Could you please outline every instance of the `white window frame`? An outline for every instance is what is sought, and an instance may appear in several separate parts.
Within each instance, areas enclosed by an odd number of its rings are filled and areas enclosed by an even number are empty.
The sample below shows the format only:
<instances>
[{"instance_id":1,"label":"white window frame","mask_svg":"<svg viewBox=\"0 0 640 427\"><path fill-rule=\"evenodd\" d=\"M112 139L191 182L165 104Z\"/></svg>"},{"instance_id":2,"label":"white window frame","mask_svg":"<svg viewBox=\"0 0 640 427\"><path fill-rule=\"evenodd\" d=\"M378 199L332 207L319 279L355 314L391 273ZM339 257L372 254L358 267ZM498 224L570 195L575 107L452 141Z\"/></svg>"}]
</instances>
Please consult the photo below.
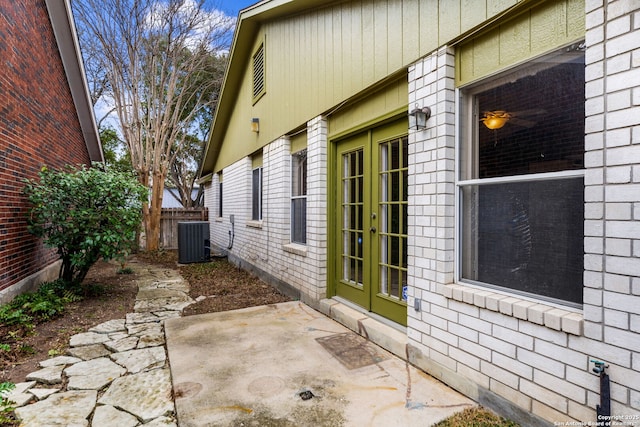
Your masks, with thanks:
<instances>
[{"instance_id":1,"label":"white window frame","mask_svg":"<svg viewBox=\"0 0 640 427\"><path fill-rule=\"evenodd\" d=\"M264 171L262 166L252 169L251 174L251 221L262 221L263 217L263 193L264 189L263 182L263 175ZM258 170L258 187L257 192L255 187L254 174ZM254 206L255 202L257 202L258 210L257 214L258 218L254 218ZM255 200L255 197L258 197L257 201Z\"/></svg>"},{"instance_id":2,"label":"white window frame","mask_svg":"<svg viewBox=\"0 0 640 427\"><path fill-rule=\"evenodd\" d=\"M307 158L307 148L304 149L291 154L291 181L292 185L291 190L290 217L290 237L291 243L303 245L307 245L307 226L308 222L306 212L305 215L305 241L301 242L294 240L294 232L295 228L294 223L294 213L293 204L294 200L308 200L307 192L303 195L294 195L293 192L294 184L296 177L295 164L294 159L299 156L304 152L305 160L305 169L308 167ZM307 188L308 170L305 170L304 178L304 187ZM305 209L308 213L306 202L305 204Z\"/></svg>"},{"instance_id":3,"label":"white window frame","mask_svg":"<svg viewBox=\"0 0 640 427\"><path fill-rule=\"evenodd\" d=\"M221 218L223 217L223 182L219 182L218 185L218 217Z\"/></svg>"},{"instance_id":4,"label":"white window frame","mask_svg":"<svg viewBox=\"0 0 640 427\"><path fill-rule=\"evenodd\" d=\"M518 68L526 67L525 71L532 69L524 64L518 64L514 69L504 71L502 76L489 76L484 83L469 85L455 89L456 108L455 123L455 155L454 170L455 182L454 236L455 240L454 271L454 281L463 285L485 290L495 291L511 295L523 299L536 302L550 303L554 306L566 308L582 308L582 304L578 304L570 301L562 301L542 295L528 293L488 283L463 278L463 261L465 254L462 228L465 215L463 201L463 187L497 184L578 178L584 178L586 169L568 170L555 172L537 173L488 178L460 179L464 172L462 163L464 154L465 144L477 144L477 134L480 123L475 97L479 93L494 87L499 86L514 78L513 70L519 77ZM478 152L474 148L473 157L477 156ZM477 157L473 163L477 165Z\"/></svg>"}]
</instances>

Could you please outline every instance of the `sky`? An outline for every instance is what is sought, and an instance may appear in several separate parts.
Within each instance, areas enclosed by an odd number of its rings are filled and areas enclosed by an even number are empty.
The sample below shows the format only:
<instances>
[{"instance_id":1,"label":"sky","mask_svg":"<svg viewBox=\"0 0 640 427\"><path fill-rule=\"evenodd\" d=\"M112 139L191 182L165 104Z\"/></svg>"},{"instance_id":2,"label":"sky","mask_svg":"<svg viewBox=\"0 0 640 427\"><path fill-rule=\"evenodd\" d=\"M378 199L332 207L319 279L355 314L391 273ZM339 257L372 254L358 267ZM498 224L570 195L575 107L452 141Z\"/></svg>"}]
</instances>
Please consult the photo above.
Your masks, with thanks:
<instances>
[{"instance_id":1,"label":"sky","mask_svg":"<svg viewBox=\"0 0 640 427\"><path fill-rule=\"evenodd\" d=\"M258 2L259 0L205 0L206 8L217 9L225 14L234 18L237 18L239 11ZM111 110L111 103L107 100L102 100L95 106L97 119L100 120L107 112ZM115 124L115 116L111 115L109 119L106 120L107 123L112 123L116 128L118 128Z\"/></svg>"},{"instance_id":2,"label":"sky","mask_svg":"<svg viewBox=\"0 0 640 427\"><path fill-rule=\"evenodd\" d=\"M216 7L230 16L237 17L239 10L243 9L259 1L257 0L210 0L212 6Z\"/></svg>"}]
</instances>

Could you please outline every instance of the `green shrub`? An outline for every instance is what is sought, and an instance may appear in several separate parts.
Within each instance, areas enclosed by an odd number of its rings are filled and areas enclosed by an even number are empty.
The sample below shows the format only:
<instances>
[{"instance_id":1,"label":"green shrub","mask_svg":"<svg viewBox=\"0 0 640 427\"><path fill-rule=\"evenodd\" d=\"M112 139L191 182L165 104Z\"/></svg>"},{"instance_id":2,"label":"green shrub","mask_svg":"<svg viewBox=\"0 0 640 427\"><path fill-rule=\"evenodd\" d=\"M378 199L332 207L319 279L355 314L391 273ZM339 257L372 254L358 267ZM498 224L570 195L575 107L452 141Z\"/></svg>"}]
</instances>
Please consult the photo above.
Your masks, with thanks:
<instances>
[{"instance_id":1,"label":"green shrub","mask_svg":"<svg viewBox=\"0 0 640 427\"><path fill-rule=\"evenodd\" d=\"M8 326L19 325L29 325L33 321L32 317L26 314L22 309L18 308L11 303L0 307L0 322Z\"/></svg>"},{"instance_id":2,"label":"green shrub","mask_svg":"<svg viewBox=\"0 0 640 427\"><path fill-rule=\"evenodd\" d=\"M22 327L29 328L33 327L33 323L39 321L46 321L62 313L68 303L80 300L81 296L77 295L66 286L63 281L59 280L42 284L36 292L20 294L10 302L4 305L0 306L0 322L9 326L16 325Z\"/></svg>"},{"instance_id":3,"label":"green shrub","mask_svg":"<svg viewBox=\"0 0 640 427\"><path fill-rule=\"evenodd\" d=\"M95 164L90 168L76 168L68 167L66 171L56 171L43 167L39 173L39 180L27 180L24 191L32 205L29 220L29 231L38 237L42 237L45 244L56 248L62 261L61 278L68 284L81 283L92 265L100 259L108 260L123 256L130 251L142 218L141 204L147 199L148 190L131 174L105 169L101 164Z\"/></svg>"},{"instance_id":4,"label":"green shrub","mask_svg":"<svg viewBox=\"0 0 640 427\"><path fill-rule=\"evenodd\" d=\"M7 394L15 388L15 384L8 382L2 382L0 385L0 425L9 424L13 423L14 419L10 418L9 415L15 410L14 403L7 398Z\"/></svg>"}]
</instances>

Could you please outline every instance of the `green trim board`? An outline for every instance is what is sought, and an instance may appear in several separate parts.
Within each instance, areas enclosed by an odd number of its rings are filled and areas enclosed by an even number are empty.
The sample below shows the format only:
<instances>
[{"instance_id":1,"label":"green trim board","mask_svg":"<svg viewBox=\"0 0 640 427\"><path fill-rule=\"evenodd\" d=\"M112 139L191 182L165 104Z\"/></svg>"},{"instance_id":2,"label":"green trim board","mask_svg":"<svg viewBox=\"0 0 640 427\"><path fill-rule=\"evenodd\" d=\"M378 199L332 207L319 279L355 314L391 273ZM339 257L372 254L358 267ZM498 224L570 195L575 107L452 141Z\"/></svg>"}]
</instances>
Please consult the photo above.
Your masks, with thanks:
<instances>
[{"instance_id":1,"label":"green trim board","mask_svg":"<svg viewBox=\"0 0 640 427\"><path fill-rule=\"evenodd\" d=\"M252 168L253 169L264 166L263 165L263 150L261 149L257 151L251 156Z\"/></svg>"},{"instance_id":2,"label":"green trim board","mask_svg":"<svg viewBox=\"0 0 640 427\"><path fill-rule=\"evenodd\" d=\"M299 152L307 147L307 134L306 130L295 135L290 137L290 152L293 153Z\"/></svg>"}]
</instances>

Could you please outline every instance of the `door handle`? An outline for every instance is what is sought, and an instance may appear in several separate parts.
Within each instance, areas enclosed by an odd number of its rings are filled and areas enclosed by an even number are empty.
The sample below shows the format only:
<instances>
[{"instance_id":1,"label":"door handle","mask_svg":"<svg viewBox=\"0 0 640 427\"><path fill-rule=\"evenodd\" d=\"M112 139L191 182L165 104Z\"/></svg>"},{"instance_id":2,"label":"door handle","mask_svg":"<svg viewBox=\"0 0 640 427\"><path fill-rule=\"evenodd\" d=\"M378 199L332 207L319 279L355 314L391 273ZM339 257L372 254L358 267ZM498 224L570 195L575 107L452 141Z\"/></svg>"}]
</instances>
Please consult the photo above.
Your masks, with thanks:
<instances>
[{"instance_id":1,"label":"door handle","mask_svg":"<svg viewBox=\"0 0 640 427\"><path fill-rule=\"evenodd\" d=\"M376 227L371 227L370 230L370 232L375 233L377 231Z\"/></svg>"}]
</instances>

